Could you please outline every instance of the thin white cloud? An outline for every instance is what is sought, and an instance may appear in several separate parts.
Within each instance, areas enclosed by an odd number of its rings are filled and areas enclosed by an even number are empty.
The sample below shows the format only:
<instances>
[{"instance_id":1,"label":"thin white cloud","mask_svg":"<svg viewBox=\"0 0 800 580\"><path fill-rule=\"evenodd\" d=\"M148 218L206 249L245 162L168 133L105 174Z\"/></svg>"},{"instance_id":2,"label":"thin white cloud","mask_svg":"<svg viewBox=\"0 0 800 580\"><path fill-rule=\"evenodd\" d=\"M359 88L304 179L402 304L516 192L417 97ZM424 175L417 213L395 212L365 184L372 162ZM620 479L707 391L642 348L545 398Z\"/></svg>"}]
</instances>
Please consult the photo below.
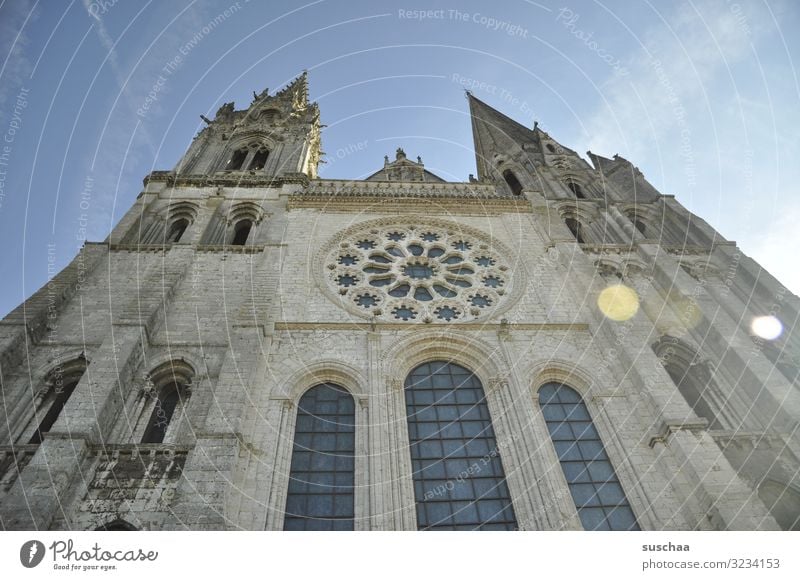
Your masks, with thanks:
<instances>
[{"instance_id":1,"label":"thin white cloud","mask_svg":"<svg viewBox=\"0 0 800 580\"><path fill-rule=\"evenodd\" d=\"M777 218L773 220L769 227L740 241L746 253L768 271L775 276L791 291L796 295L800 295L800 271L797 267L797 254L798 244L790 241L797 238L797 225L800 221L800 204L787 201L800 198L800 192L786 194L787 203Z\"/></svg>"},{"instance_id":2,"label":"thin white cloud","mask_svg":"<svg viewBox=\"0 0 800 580\"><path fill-rule=\"evenodd\" d=\"M0 10L0 60L0 102L2 106L0 115L5 116L10 109L6 105L7 101L30 77L32 65L28 57L29 38L25 31L37 17L38 12L35 8L36 2L28 0L20 0L5 3Z\"/></svg>"},{"instance_id":3,"label":"thin white cloud","mask_svg":"<svg viewBox=\"0 0 800 580\"><path fill-rule=\"evenodd\" d=\"M596 114L586 121L585 128L592 150L599 153L613 151L623 145L630 156L645 155L652 151L652 145L667 131L676 129L693 108L705 105L706 85L737 62L750 55L750 42L757 42L769 28L768 23L756 18L758 10L746 11L753 15L744 24L733 12L717 2L703 1L682 4L670 14L661 14L662 24L637 36L635 31L628 29L642 48L627 66L631 74L626 76L611 75L601 95L605 101Z\"/></svg>"},{"instance_id":4,"label":"thin white cloud","mask_svg":"<svg viewBox=\"0 0 800 580\"><path fill-rule=\"evenodd\" d=\"M606 102L584 121L583 130L593 152L603 155L619 153L644 169L646 177L664 194L675 194L679 201L715 226L723 235L738 242L744 252L753 257L795 293L800 292L800 281L788 249L800 246L800 230L792 226L800 215L800 208L792 208L787 190L800 180L800 170L796 162L800 149L794 130L800 121L792 75L777 69L789 65L785 54L768 53L766 45L779 31L771 13L757 2L722 3L703 0L668 7L670 12L660 15L662 23L637 37L643 47L626 65L631 74L623 77L611 75L601 91ZM747 76L751 85L735 85ZM657 3L650 8L660 10L663 5Z\"/></svg>"}]
</instances>

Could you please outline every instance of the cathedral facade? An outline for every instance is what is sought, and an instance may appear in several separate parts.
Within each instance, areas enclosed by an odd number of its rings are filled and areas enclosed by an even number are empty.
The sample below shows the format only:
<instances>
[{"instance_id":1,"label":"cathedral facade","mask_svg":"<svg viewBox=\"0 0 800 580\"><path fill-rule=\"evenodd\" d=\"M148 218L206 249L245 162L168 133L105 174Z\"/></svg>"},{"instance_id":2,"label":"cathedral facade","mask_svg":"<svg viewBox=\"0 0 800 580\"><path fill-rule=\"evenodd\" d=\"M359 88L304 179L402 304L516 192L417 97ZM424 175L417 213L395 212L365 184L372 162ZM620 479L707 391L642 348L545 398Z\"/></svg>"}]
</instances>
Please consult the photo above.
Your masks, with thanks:
<instances>
[{"instance_id":1,"label":"cathedral facade","mask_svg":"<svg viewBox=\"0 0 800 580\"><path fill-rule=\"evenodd\" d=\"M273 95L264 90L242 111L226 103L199 133L173 171L152 171L136 201L104 242L87 242L73 262L0 323L0 373L4 427L0 436L0 517L4 529L303 530L519 529L524 530L770 530L800 528L798 338L790 334L800 309L798 298L700 218L654 188L628 160L588 153L591 164L537 127L526 128L468 93L478 173L465 182L446 182L400 148L365 180L320 179L320 108L309 101L306 74ZM752 322L764 317L782 320L784 331L769 341L753 331Z\"/></svg>"}]
</instances>

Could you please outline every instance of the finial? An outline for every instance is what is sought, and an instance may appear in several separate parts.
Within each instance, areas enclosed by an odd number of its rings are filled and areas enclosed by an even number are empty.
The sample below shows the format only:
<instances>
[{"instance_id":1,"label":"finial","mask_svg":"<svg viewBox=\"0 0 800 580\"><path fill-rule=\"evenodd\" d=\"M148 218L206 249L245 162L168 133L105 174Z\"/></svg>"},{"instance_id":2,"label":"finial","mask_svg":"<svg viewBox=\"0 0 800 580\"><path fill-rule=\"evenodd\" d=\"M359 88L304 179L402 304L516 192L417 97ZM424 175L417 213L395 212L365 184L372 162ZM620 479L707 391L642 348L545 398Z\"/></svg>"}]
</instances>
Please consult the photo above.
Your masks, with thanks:
<instances>
[{"instance_id":1,"label":"finial","mask_svg":"<svg viewBox=\"0 0 800 580\"><path fill-rule=\"evenodd\" d=\"M406 155L404 151L401 147L398 147L396 151L396 159L402 159L406 158Z\"/></svg>"},{"instance_id":2,"label":"finial","mask_svg":"<svg viewBox=\"0 0 800 580\"><path fill-rule=\"evenodd\" d=\"M418 164L422 164L422 161L421 156L417 156L417 162Z\"/></svg>"},{"instance_id":3,"label":"finial","mask_svg":"<svg viewBox=\"0 0 800 580\"><path fill-rule=\"evenodd\" d=\"M536 131L538 127L538 121L535 120L534 123L533 130Z\"/></svg>"}]
</instances>

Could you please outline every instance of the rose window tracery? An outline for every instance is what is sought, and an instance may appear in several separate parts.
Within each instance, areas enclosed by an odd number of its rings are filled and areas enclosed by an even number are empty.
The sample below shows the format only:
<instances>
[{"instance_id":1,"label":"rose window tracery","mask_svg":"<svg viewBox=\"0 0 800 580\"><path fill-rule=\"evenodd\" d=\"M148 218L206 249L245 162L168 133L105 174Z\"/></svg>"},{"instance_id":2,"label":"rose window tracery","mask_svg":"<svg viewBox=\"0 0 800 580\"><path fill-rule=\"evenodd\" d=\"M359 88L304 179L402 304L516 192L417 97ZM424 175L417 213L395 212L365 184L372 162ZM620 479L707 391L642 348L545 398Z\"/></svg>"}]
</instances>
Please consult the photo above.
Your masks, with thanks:
<instances>
[{"instance_id":1,"label":"rose window tracery","mask_svg":"<svg viewBox=\"0 0 800 580\"><path fill-rule=\"evenodd\" d=\"M503 299L510 286L510 273L504 256L485 241L460 229L410 225L373 229L342 239L327 255L328 281L348 307L362 315L392 321L421 322L448 322L473 320L492 313Z\"/></svg>"}]
</instances>

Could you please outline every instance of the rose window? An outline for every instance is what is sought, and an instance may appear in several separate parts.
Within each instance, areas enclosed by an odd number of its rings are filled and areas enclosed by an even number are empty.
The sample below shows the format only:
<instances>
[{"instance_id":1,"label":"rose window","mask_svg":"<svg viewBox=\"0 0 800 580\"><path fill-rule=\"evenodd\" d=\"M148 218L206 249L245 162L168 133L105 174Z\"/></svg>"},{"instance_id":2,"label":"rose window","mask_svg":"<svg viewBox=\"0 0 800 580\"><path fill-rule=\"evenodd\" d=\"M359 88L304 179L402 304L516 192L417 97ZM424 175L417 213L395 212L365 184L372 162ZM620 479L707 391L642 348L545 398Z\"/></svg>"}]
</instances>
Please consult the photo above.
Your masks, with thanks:
<instances>
[{"instance_id":1,"label":"rose window","mask_svg":"<svg viewBox=\"0 0 800 580\"><path fill-rule=\"evenodd\" d=\"M480 239L457 228L453 232L439 227L409 226L375 229L343 240L327 254L326 263L330 272L329 281L349 308L365 316L394 321L435 322L469 321L493 313L510 287L509 271L502 254Z\"/></svg>"}]
</instances>

